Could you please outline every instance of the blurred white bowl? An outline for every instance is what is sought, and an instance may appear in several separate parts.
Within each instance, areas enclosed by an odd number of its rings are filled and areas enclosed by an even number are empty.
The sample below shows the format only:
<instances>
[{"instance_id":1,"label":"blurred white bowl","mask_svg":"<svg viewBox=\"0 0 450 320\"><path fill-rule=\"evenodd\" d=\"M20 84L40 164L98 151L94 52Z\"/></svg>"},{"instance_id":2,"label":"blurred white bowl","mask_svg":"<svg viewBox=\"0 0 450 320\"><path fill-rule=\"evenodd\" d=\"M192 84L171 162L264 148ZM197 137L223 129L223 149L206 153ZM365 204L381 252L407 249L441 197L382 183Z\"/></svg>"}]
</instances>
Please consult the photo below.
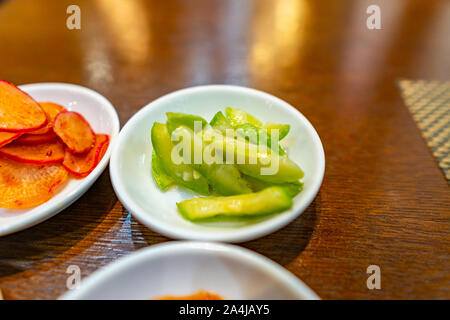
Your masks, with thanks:
<instances>
[{"instance_id":1,"label":"blurred white bowl","mask_svg":"<svg viewBox=\"0 0 450 320\"><path fill-rule=\"evenodd\" d=\"M279 265L265 257L246 249L231 245L200 242L180 241L182 242L170 242L145 248L120 259L93 274L81 282L81 286L66 293L60 299L70 300L75 299L85 300L108 299L153 299L165 296L183 296L193 294L201 290L205 290L219 295L224 299L318 299L317 295L299 279Z\"/></svg>"}]
</instances>

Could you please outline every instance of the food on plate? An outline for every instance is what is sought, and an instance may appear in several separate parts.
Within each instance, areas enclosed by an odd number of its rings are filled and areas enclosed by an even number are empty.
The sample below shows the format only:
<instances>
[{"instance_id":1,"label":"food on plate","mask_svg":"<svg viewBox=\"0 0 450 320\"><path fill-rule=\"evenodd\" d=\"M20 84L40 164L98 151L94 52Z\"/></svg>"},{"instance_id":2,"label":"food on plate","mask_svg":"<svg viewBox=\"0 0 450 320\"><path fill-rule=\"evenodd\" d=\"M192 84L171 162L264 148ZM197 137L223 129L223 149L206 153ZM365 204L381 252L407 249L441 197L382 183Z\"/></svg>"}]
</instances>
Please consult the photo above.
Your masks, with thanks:
<instances>
[{"instance_id":1,"label":"food on plate","mask_svg":"<svg viewBox=\"0 0 450 320\"><path fill-rule=\"evenodd\" d=\"M168 112L167 111L166 115L168 119L167 123L168 131L172 134L173 131L177 128L181 126L186 126L194 130L194 125L196 121L201 125L200 129L207 125L207 122L201 117L193 115L180 113Z\"/></svg>"},{"instance_id":2,"label":"food on plate","mask_svg":"<svg viewBox=\"0 0 450 320\"><path fill-rule=\"evenodd\" d=\"M153 146L152 161L152 173L157 186L164 192L176 184L207 197L198 197L177 203L178 210L183 217L192 221L214 218L220 216L249 217L279 213L291 208L293 203L292 198L302 191L303 187L302 179L304 174L301 168L289 158L287 152L278 143L288 135L290 128L289 124L279 124L271 122L264 124L254 116L240 109L225 108L225 114L221 111L217 112L209 123L201 116L181 113L167 112L166 124L155 122L151 130L151 141Z\"/></svg>"},{"instance_id":3,"label":"food on plate","mask_svg":"<svg viewBox=\"0 0 450 320\"><path fill-rule=\"evenodd\" d=\"M273 151L278 152L279 155L285 155L285 153L281 146L279 146L277 142L276 145L272 146L272 138L270 133L265 129L257 127L255 125L248 123L236 126L236 132L243 136L247 140L254 144L262 143L263 138L267 147L272 149ZM278 142L279 140L281 138L278 138Z\"/></svg>"},{"instance_id":4,"label":"food on plate","mask_svg":"<svg viewBox=\"0 0 450 320\"><path fill-rule=\"evenodd\" d=\"M19 133L5 132L0 132L0 147L1 147L15 140L21 136L23 134Z\"/></svg>"},{"instance_id":5,"label":"food on plate","mask_svg":"<svg viewBox=\"0 0 450 320\"><path fill-rule=\"evenodd\" d=\"M48 201L68 178L69 174L78 179L86 177L98 164L104 155L109 145L109 136L104 134L96 134L83 116L75 112L66 110L63 106L52 102L38 102L9 82L0 80L0 208L21 209L33 207Z\"/></svg>"},{"instance_id":6,"label":"food on plate","mask_svg":"<svg viewBox=\"0 0 450 320\"><path fill-rule=\"evenodd\" d=\"M195 151L196 147L203 154L206 152L209 145L207 141L200 142L193 131L186 126L178 126L174 132L178 135L188 139L191 146L191 157L189 161L194 169L195 170L205 177L210 186L219 194L226 195L233 195L247 193L252 191L247 185L245 180L241 176L240 172L234 164L220 163L209 163L205 161L195 161ZM169 125L171 121L169 117L168 123Z\"/></svg>"},{"instance_id":7,"label":"food on plate","mask_svg":"<svg viewBox=\"0 0 450 320\"><path fill-rule=\"evenodd\" d=\"M47 119L47 124L43 127L37 130L29 132L28 134L33 135L41 135L49 132L54 125L54 121L57 115L62 112L67 110L65 108L58 104L50 102L40 102L39 104L44 111L46 115Z\"/></svg>"},{"instance_id":8,"label":"food on plate","mask_svg":"<svg viewBox=\"0 0 450 320\"><path fill-rule=\"evenodd\" d=\"M93 146L95 142L95 134L88 123L83 116L76 112L67 111L61 113L56 116L54 124L54 131L59 138L63 141L69 151L76 154L84 153L90 150Z\"/></svg>"},{"instance_id":9,"label":"food on plate","mask_svg":"<svg viewBox=\"0 0 450 320\"><path fill-rule=\"evenodd\" d=\"M48 142L32 144L27 144L25 145L15 142L10 143L0 149L0 155L15 160L19 162L39 164L46 164L59 163L63 161L65 149L63 144L59 141L55 141L53 142Z\"/></svg>"},{"instance_id":10,"label":"food on plate","mask_svg":"<svg viewBox=\"0 0 450 320\"><path fill-rule=\"evenodd\" d=\"M166 190L175 183L173 179L166 173L161 163L161 161L154 151L152 153L152 164L151 162L152 169L152 173L155 180L155 181L160 189L165 191Z\"/></svg>"},{"instance_id":11,"label":"food on plate","mask_svg":"<svg viewBox=\"0 0 450 320\"><path fill-rule=\"evenodd\" d=\"M225 110L226 116L227 118L231 123L234 127L240 125L248 123L252 124L258 127L259 127L263 126L262 122L257 119L251 115L242 110L238 109L235 109L228 107Z\"/></svg>"},{"instance_id":12,"label":"food on plate","mask_svg":"<svg viewBox=\"0 0 450 320\"><path fill-rule=\"evenodd\" d=\"M223 300L223 298L217 294L202 290L198 292L190 295L182 296L164 296L157 299L158 300Z\"/></svg>"},{"instance_id":13,"label":"food on plate","mask_svg":"<svg viewBox=\"0 0 450 320\"><path fill-rule=\"evenodd\" d=\"M277 186L282 187L288 192L291 197L293 197L300 193L303 189L303 182L299 181L294 181L296 182L277 184L268 182L243 174L243 178L249 183L250 188L254 191L260 191L271 186Z\"/></svg>"},{"instance_id":14,"label":"food on plate","mask_svg":"<svg viewBox=\"0 0 450 320\"><path fill-rule=\"evenodd\" d=\"M228 129L233 130L233 126L231 124L223 114L220 110L219 112L217 112L210 122L211 127L212 127L217 130L224 134L226 134L226 130Z\"/></svg>"},{"instance_id":15,"label":"food on plate","mask_svg":"<svg viewBox=\"0 0 450 320\"><path fill-rule=\"evenodd\" d=\"M68 173L61 164L41 165L22 163L2 157L0 157L0 207L12 209L21 209L33 207L49 200L53 195L58 186L62 184L68 178Z\"/></svg>"},{"instance_id":16,"label":"food on plate","mask_svg":"<svg viewBox=\"0 0 450 320\"><path fill-rule=\"evenodd\" d=\"M57 140L57 136L56 135L52 129L49 130L49 131L43 134L24 134L17 138L16 142L19 144L29 144L33 145L39 143L48 142L52 142Z\"/></svg>"},{"instance_id":17,"label":"food on plate","mask_svg":"<svg viewBox=\"0 0 450 320\"><path fill-rule=\"evenodd\" d=\"M41 107L37 102L24 92L11 83L0 79L0 130L10 132L28 132L36 130L46 125L47 121L47 118L45 113Z\"/></svg>"},{"instance_id":18,"label":"food on plate","mask_svg":"<svg viewBox=\"0 0 450 320\"><path fill-rule=\"evenodd\" d=\"M95 138L95 142L94 146L91 150L84 154L74 154L66 149L62 164L68 171L78 178L82 178L88 175L97 165L100 161L107 149L109 144L109 135L99 134Z\"/></svg>"},{"instance_id":19,"label":"food on plate","mask_svg":"<svg viewBox=\"0 0 450 320\"><path fill-rule=\"evenodd\" d=\"M264 124L263 129L267 130L270 134L271 130L276 129L279 131L279 140L281 140L287 136L290 130L290 125L286 124L278 124L270 122L266 122L268 123Z\"/></svg>"},{"instance_id":20,"label":"food on plate","mask_svg":"<svg viewBox=\"0 0 450 320\"><path fill-rule=\"evenodd\" d=\"M171 140L171 137L165 124L158 123L154 123L151 132L151 136L153 147L157 156L158 156L161 164L167 174L178 184L186 188L194 191L200 194L206 195L209 194L209 186L207 180L189 165L182 163L177 164L172 161L171 156L174 145Z\"/></svg>"},{"instance_id":21,"label":"food on plate","mask_svg":"<svg viewBox=\"0 0 450 320\"><path fill-rule=\"evenodd\" d=\"M194 198L177 203L178 208L181 214L189 220L196 220L214 217L218 215L237 216L246 216L270 214L280 212L288 209L292 207L292 197L285 188L276 186L277 187L269 187L257 192L233 196L211 197L200 197Z\"/></svg>"}]
</instances>

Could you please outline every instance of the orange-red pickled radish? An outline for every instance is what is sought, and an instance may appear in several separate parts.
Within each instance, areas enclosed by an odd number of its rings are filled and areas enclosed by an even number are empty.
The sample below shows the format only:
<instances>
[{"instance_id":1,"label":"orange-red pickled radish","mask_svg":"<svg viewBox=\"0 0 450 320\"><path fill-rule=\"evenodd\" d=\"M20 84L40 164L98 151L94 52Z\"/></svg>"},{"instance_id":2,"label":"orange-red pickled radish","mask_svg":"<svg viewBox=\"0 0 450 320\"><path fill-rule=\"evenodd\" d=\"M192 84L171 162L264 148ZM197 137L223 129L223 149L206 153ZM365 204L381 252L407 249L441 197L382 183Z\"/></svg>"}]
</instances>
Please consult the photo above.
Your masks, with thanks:
<instances>
[{"instance_id":1,"label":"orange-red pickled radish","mask_svg":"<svg viewBox=\"0 0 450 320\"><path fill-rule=\"evenodd\" d=\"M0 148L9 143L19 138L22 134L20 133L4 132L0 132Z\"/></svg>"},{"instance_id":2,"label":"orange-red pickled radish","mask_svg":"<svg viewBox=\"0 0 450 320\"><path fill-rule=\"evenodd\" d=\"M42 164L48 164L59 163L63 161L65 152L64 145L59 141L52 142L47 142L31 145L22 144L15 142L9 144L1 148L0 149L0 155L16 161L25 163Z\"/></svg>"},{"instance_id":3,"label":"orange-red pickled radish","mask_svg":"<svg viewBox=\"0 0 450 320\"><path fill-rule=\"evenodd\" d=\"M97 134L95 144L94 146L87 154L77 155L70 152L66 151L63 163L62 163L65 168L77 178L81 178L86 177L89 173L93 171L103 157L108 147L109 143L109 136L102 134Z\"/></svg>"},{"instance_id":4,"label":"orange-red pickled radish","mask_svg":"<svg viewBox=\"0 0 450 320\"><path fill-rule=\"evenodd\" d=\"M70 152L77 154L85 153L93 147L95 143L95 134L89 124L84 118L83 116L76 112L70 111L59 113L56 117L53 130L67 147Z\"/></svg>"},{"instance_id":5,"label":"orange-red pickled radish","mask_svg":"<svg viewBox=\"0 0 450 320\"><path fill-rule=\"evenodd\" d=\"M20 133L34 131L45 126L47 122L47 117L45 113L38 103L34 99L11 83L0 79L0 131L17 132L22 132Z\"/></svg>"},{"instance_id":6,"label":"orange-red pickled radish","mask_svg":"<svg viewBox=\"0 0 450 320\"><path fill-rule=\"evenodd\" d=\"M21 209L37 206L49 200L57 190L60 185L65 182L68 176L68 173L61 164L44 165L26 164L0 157L0 208Z\"/></svg>"}]
</instances>

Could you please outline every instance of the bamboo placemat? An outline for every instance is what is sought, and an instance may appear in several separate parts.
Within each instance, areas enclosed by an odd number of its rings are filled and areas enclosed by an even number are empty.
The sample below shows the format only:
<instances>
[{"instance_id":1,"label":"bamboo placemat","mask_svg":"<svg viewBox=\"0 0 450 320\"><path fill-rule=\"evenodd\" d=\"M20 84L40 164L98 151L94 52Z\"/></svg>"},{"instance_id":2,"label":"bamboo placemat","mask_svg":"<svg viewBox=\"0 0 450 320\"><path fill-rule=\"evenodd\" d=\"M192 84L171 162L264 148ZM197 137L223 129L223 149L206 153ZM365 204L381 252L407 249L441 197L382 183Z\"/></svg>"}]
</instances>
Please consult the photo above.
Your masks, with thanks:
<instances>
[{"instance_id":1,"label":"bamboo placemat","mask_svg":"<svg viewBox=\"0 0 450 320\"><path fill-rule=\"evenodd\" d=\"M443 171L446 177L447 181L450 181L450 82L401 80L399 84L406 105L410 111L428 145Z\"/></svg>"}]
</instances>

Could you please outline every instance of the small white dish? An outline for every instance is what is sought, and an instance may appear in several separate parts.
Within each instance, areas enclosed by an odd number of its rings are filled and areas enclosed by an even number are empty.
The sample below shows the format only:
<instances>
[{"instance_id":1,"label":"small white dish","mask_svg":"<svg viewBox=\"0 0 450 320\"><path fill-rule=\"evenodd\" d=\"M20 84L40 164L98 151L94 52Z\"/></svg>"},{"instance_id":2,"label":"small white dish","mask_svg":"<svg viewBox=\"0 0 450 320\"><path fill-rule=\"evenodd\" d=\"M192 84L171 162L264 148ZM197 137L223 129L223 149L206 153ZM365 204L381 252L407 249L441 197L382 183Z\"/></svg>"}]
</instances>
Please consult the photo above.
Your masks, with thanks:
<instances>
[{"instance_id":1,"label":"small white dish","mask_svg":"<svg viewBox=\"0 0 450 320\"><path fill-rule=\"evenodd\" d=\"M106 153L101 161L97 166L88 176L83 179L79 180L69 177L68 181L62 186L58 188L57 193L49 200L45 203L36 207L20 210L13 210L0 208L0 236L7 235L30 227L42 222L60 212L71 204L87 191L105 169L108 163L111 153L112 147L118 135L120 126L118 116L114 107L107 99L98 93L90 89L77 85L61 83L39 83L19 86L19 88L27 93L37 101L46 102L54 102L60 104L69 110L78 112L84 116L96 133L102 133L109 134L110 138L110 144Z\"/></svg>"},{"instance_id":2,"label":"small white dish","mask_svg":"<svg viewBox=\"0 0 450 320\"><path fill-rule=\"evenodd\" d=\"M245 300L258 299L320 299L313 291L294 275L270 259L246 249L231 245L202 242L180 241L155 245L138 251L116 261L89 276L86 280L82 280L79 288L69 291L60 298L66 300L81 300L116 299L120 300L139 299L154 299L166 296L184 296L196 293L201 290L217 294L224 299L240 299Z\"/></svg>"},{"instance_id":3,"label":"small white dish","mask_svg":"<svg viewBox=\"0 0 450 320\"><path fill-rule=\"evenodd\" d=\"M116 193L123 205L142 223L152 229L171 238L209 241L242 242L264 236L281 228L300 215L310 204L319 190L324 175L325 161L324 152L320 138L311 124L300 112L287 103L269 94L249 88L224 85L211 85L184 89L164 96L150 103L134 115L122 129L117 142L113 149L110 165L111 180ZM151 163L152 147L150 133L154 122L166 122L166 112L182 112L202 116L209 122L217 111L223 111L227 106L243 109L263 121L290 124L291 130L285 140L290 140L289 157L301 166L305 173L303 191L294 198L294 204L291 209L282 213L247 222L234 222L194 223L186 220L178 213L176 203L197 195L179 187L172 188L165 192L160 191L154 182L151 172Z\"/></svg>"}]
</instances>

